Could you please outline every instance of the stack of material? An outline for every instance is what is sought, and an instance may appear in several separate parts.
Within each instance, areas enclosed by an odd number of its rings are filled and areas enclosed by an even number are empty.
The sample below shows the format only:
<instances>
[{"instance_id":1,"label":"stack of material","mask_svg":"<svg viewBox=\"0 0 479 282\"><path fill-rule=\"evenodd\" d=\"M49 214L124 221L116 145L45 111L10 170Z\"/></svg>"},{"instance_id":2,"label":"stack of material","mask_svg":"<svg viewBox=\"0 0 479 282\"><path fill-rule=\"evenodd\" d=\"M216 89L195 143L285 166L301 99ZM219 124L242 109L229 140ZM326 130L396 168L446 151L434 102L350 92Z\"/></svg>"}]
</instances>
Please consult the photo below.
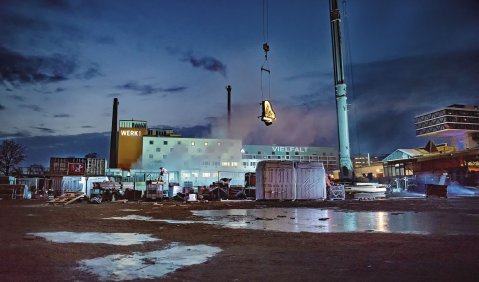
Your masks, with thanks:
<instances>
[{"instance_id":1,"label":"stack of material","mask_svg":"<svg viewBox=\"0 0 479 282\"><path fill-rule=\"evenodd\" d=\"M61 204L64 206L76 201L84 197L84 193L80 192L74 192L76 193L71 192L73 193L66 193L46 203L53 205L57 204Z\"/></svg>"}]
</instances>

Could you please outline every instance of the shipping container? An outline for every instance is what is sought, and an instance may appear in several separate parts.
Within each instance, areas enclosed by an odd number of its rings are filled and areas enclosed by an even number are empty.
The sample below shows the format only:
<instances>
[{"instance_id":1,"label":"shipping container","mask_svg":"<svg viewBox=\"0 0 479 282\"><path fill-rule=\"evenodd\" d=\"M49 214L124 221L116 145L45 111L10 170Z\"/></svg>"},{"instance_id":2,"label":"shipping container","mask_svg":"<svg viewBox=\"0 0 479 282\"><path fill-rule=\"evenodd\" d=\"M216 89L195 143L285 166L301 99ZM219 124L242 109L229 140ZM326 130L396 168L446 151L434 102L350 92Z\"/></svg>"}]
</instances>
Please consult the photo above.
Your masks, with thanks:
<instances>
[{"instance_id":1,"label":"shipping container","mask_svg":"<svg viewBox=\"0 0 479 282\"><path fill-rule=\"evenodd\" d=\"M51 176L106 176L106 167L107 166L106 159L92 158L50 158L50 172L49 172Z\"/></svg>"},{"instance_id":2,"label":"shipping container","mask_svg":"<svg viewBox=\"0 0 479 282\"><path fill-rule=\"evenodd\" d=\"M305 162L283 161L260 161L257 166L256 171L256 200L287 200L326 199L326 175L324 167L321 162Z\"/></svg>"},{"instance_id":3,"label":"shipping container","mask_svg":"<svg viewBox=\"0 0 479 282\"><path fill-rule=\"evenodd\" d=\"M61 190L63 194L67 192L83 192L88 198L90 194L90 191L95 183L99 182L100 183L109 181L108 177L103 176L97 177L72 176L64 176L62 180L62 186Z\"/></svg>"}]
</instances>

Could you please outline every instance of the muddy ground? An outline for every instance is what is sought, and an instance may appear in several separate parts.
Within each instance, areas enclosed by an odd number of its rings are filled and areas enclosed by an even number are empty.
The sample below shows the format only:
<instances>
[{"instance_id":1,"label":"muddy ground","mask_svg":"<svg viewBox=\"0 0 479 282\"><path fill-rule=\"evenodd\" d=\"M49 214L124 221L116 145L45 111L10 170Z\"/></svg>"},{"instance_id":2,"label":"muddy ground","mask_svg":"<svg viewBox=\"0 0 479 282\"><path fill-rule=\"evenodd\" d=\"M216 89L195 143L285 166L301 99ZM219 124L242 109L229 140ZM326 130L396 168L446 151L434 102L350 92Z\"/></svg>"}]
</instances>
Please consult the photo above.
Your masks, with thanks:
<instances>
[{"instance_id":1,"label":"muddy ground","mask_svg":"<svg viewBox=\"0 0 479 282\"><path fill-rule=\"evenodd\" d=\"M47 205L43 200L0 200L0 281L97 281L98 277L78 269L78 261L115 254L126 254L134 252L143 252L160 249L173 242L191 245L202 244L219 247L224 250L203 264L184 267L163 277L154 279L164 281L479 281L479 234L467 235L430 235L396 234L373 232L347 233L294 233L222 228L206 224L174 224L162 222L107 220L103 218L131 214L147 216L160 219L195 219L189 210L210 209L284 207L301 207L332 208L355 211L412 211L416 212L441 211L457 215L458 221L465 214L479 216L479 199L430 199L413 199L366 201L348 200L344 201L248 202L224 202L190 203L164 201L156 204L150 202L106 203L97 205L84 202L61 206ZM148 233L163 240L130 246L119 246L102 244L64 243L54 243L39 237L26 235L31 232L44 232L48 231L105 232L127 232ZM138 210L126 213L125 209Z\"/></svg>"}]
</instances>

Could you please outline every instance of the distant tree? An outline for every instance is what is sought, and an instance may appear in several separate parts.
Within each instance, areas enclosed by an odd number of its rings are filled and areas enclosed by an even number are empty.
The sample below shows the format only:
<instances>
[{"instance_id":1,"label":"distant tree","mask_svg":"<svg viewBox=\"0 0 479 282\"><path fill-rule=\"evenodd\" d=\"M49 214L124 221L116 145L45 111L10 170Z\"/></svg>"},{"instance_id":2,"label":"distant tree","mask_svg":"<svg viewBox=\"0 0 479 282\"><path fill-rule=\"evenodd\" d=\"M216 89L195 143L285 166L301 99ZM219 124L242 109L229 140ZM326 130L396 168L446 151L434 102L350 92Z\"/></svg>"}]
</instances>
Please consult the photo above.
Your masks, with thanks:
<instances>
[{"instance_id":1,"label":"distant tree","mask_svg":"<svg viewBox=\"0 0 479 282\"><path fill-rule=\"evenodd\" d=\"M25 147L22 145L12 140L4 140L0 146L0 172L6 176L8 176L15 171L17 165L21 162L26 159L25 151Z\"/></svg>"},{"instance_id":2,"label":"distant tree","mask_svg":"<svg viewBox=\"0 0 479 282\"><path fill-rule=\"evenodd\" d=\"M96 152L92 152L87 154L86 153L85 158L98 158L98 154Z\"/></svg>"}]
</instances>

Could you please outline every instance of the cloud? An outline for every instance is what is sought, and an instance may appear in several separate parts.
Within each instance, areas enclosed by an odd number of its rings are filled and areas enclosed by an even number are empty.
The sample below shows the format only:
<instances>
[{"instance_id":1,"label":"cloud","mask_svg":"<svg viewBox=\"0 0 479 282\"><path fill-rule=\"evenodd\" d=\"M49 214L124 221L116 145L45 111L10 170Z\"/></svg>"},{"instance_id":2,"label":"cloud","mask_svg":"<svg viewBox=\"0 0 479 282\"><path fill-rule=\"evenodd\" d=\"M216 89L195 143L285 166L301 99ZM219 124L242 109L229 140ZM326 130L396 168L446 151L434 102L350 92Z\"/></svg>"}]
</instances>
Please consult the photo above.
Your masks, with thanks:
<instances>
[{"instance_id":1,"label":"cloud","mask_svg":"<svg viewBox=\"0 0 479 282\"><path fill-rule=\"evenodd\" d=\"M39 130L44 133L48 133L52 134L55 133L55 130L51 129L52 128L40 127L31 127L31 128Z\"/></svg>"},{"instance_id":2,"label":"cloud","mask_svg":"<svg viewBox=\"0 0 479 282\"><path fill-rule=\"evenodd\" d=\"M79 78L86 79L86 80L94 78L94 77L103 76L99 68L99 65L95 63L91 63L87 70L77 76Z\"/></svg>"},{"instance_id":3,"label":"cloud","mask_svg":"<svg viewBox=\"0 0 479 282\"><path fill-rule=\"evenodd\" d=\"M24 108L30 109L36 112L43 112L43 110L40 106L36 105L30 105L22 104L24 105L19 105Z\"/></svg>"},{"instance_id":4,"label":"cloud","mask_svg":"<svg viewBox=\"0 0 479 282\"><path fill-rule=\"evenodd\" d=\"M24 83L48 83L66 80L69 75L73 73L76 67L76 63L72 60L60 55L47 56L25 56L0 46L0 79L5 80L13 84Z\"/></svg>"},{"instance_id":5,"label":"cloud","mask_svg":"<svg viewBox=\"0 0 479 282\"><path fill-rule=\"evenodd\" d=\"M208 71L213 72L217 72L226 77L226 72L227 68L226 65L219 60L211 56L195 57L190 50L190 52L185 52L175 47L166 47L167 52L173 55L180 55L182 56L181 60L190 63L193 67L197 68L201 68Z\"/></svg>"},{"instance_id":6,"label":"cloud","mask_svg":"<svg viewBox=\"0 0 479 282\"><path fill-rule=\"evenodd\" d=\"M6 107L0 104L0 110L5 110L6 108Z\"/></svg>"},{"instance_id":7,"label":"cloud","mask_svg":"<svg viewBox=\"0 0 479 282\"><path fill-rule=\"evenodd\" d=\"M95 41L98 43L104 45L112 45L116 43L116 41L113 37L107 36L100 36L95 39Z\"/></svg>"},{"instance_id":8,"label":"cloud","mask_svg":"<svg viewBox=\"0 0 479 282\"><path fill-rule=\"evenodd\" d=\"M69 114L56 114L52 117L57 118L68 118L72 116Z\"/></svg>"},{"instance_id":9,"label":"cloud","mask_svg":"<svg viewBox=\"0 0 479 282\"><path fill-rule=\"evenodd\" d=\"M38 3L42 6L46 8L52 9L65 10L70 8L68 1L64 0L42 0Z\"/></svg>"},{"instance_id":10,"label":"cloud","mask_svg":"<svg viewBox=\"0 0 479 282\"><path fill-rule=\"evenodd\" d=\"M9 95L8 97L14 100L23 102L25 100L24 97L17 95Z\"/></svg>"},{"instance_id":11,"label":"cloud","mask_svg":"<svg viewBox=\"0 0 479 282\"><path fill-rule=\"evenodd\" d=\"M18 135L15 141L25 146L27 158L25 161L25 166L35 163L41 164L47 167L49 166L49 161L51 157L68 157L73 156L78 157L82 157L88 153L92 152L96 152L100 158L107 158L109 151L110 134L108 131L104 133L93 133L73 135L39 136L31 136L19 134ZM2 137L2 133L0 131L0 138Z\"/></svg>"},{"instance_id":12,"label":"cloud","mask_svg":"<svg viewBox=\"0 0 479 282\"><path fill-rule=\"evenodd\" d=\"M30 135L28 132L24 131L20 131L12 133L8 133L6 132L0 131L0 139L3 140L7 139L18 138L29 137Z\"/></svg>"},{"instance_id":13,"label":"cloud","mask_svg":"<svg viewBox=\"0 0 479 282\"><path fill-rule=\"evenodd\" d=\"M226 65L222 63L222 62L215 58L207 56L201 57L195 57L190 53L186 54L184 54L184 58L181 60L189 62L193 67L200 68L212 72L217 72L221 74L222 76L226 77Z\"/></svg>"},{"instance_id":14,"label":"cloud","mask_svg":"<svg viewBox=\"0 0 479 282\"><path fill-rule=\"evenodd\" d=\"M164 92L179 92L183 91L187 89L187 87L183 86L179 86L181 87L174 87L163 89Z\"/></svg>"},{"instance_id":15,"label":"cloud","mask_svg":"<svg viewBox=\"0 0 479 282\"><path fill-rule=\"evenodd\" d=\"M331 74L327 74L323 72L315 71L309 71L311 72L307 72L291 75L289 76L284 78L284 80L289 81L299 80L306 79L316 79L319 77L325 77L329 78L332 77Z\"/></svg>"},{"instance_id":16,"label":"cloud","mask_svg":"<svg viewBox=\"0 0 479 282\"><path fill-rule=\"evenodd\" d=\"M138 92L139 95L150 95L158 93L164 93L181 92L187 89L187 87L185 86L173 87L168 88L156 87L152 85L148 84L146 84L142 85L136 82L129 82L122 85L117 86L118 89L129 90L133 91Z\"/></svg>"},{"instance_id":17,"label":"cloud","mask_svg":"<svg viewBox=\"0 0 479 282\"><path fill-rule=\"evenodd\" d=\"M81 128L87 128L85 129L89 128L93 128L93 126L87 125L83 125L85 126L81 126Z\"/></svg>"},{"instance_id":18,"label":"cloud","mask_svg":"<svg viewBox=\"0 0 479 282\"><path fill-rule=\"evenodd\" d=\"M413 148L428 141L415 137L414 116L454 104L479 104L479 96L469 93L479 93L479 86L477 82L479 78L479 50L412 57L400 58L356 65L353 68L355 83L349 83L349 97L348 101L351 105L349 113L351 139L359 144L355 147L363 152L387 153L398 148ZM383 142L384 137L388 138L387 142Z\"/></svg>"}]
</instances>

